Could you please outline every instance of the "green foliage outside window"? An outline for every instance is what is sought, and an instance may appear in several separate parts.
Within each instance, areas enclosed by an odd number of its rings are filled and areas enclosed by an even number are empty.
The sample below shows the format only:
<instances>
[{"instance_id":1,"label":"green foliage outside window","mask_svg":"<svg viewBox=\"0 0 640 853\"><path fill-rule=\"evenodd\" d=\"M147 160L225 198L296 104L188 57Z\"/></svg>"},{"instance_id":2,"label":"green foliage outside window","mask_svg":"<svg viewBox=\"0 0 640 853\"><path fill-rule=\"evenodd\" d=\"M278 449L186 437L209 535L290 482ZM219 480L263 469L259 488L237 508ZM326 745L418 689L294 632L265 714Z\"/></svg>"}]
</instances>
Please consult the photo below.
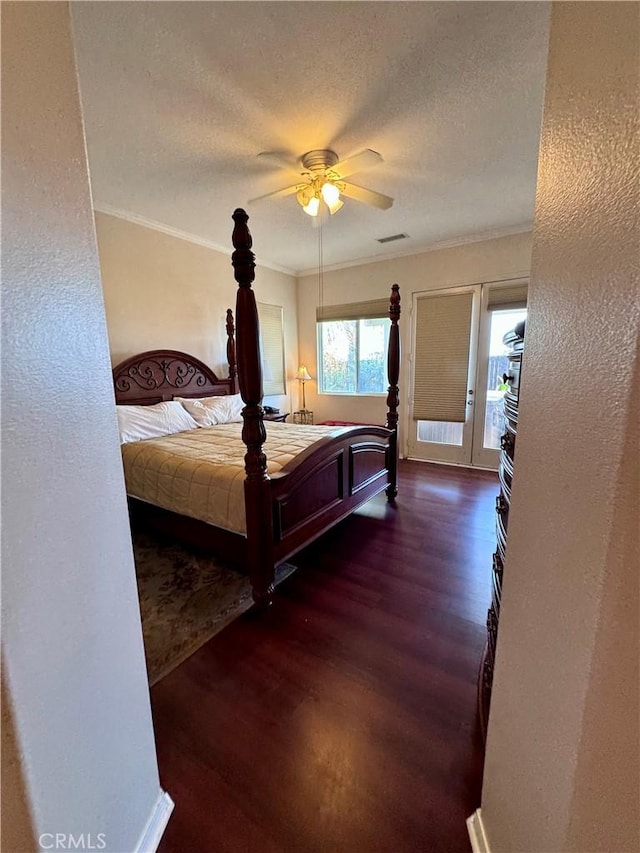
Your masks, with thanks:
<instances>
[{"instance_id":1,"label":"green foliage outside window","mask_svg":"<svg viewBox=\"0 0 640 853\"><path fill-rule=\"evenodd\" d=\"M386 356L388 344L390 321L386 318L375 319L330 321L319 324L319 338L321 385L321 391L328 393L357 394L382 394L386 392Z\"/></svg>"}]
</instances>

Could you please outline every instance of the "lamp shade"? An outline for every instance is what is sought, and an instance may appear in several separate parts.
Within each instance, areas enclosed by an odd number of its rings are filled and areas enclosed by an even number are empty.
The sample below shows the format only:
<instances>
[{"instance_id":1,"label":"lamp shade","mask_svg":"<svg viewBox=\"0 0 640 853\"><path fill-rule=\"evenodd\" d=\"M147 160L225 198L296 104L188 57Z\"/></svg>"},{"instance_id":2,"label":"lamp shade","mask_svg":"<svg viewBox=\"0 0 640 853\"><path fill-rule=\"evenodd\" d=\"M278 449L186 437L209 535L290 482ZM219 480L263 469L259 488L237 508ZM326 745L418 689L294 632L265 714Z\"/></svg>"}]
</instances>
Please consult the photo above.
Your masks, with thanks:
<instances>
[{"instance_id":1,"label":"lamp shade","mask_svg":"<svg viewBox=\"0 0 640 853\"><path fill-rule=\"evenodd\" d=\"M298 369L296 376L296 379L304 381L310 380L312 379L305 365L301 365Z\"/></svg>"},{"instance_id":2,"label":"lamp shade","mask_svg":"<svg viewBox=\"0 0 640 853\"><path fill-rule=\"evenodd\" d=\"M317 216L318 214L320 204L320 200L317 196L313 196L309 201L303 208L304 212L313 217Z\"/></svg>"},{"instance_id":3,"label":"lamp shade","mask_svg":"<svg viewBox=\"0 0 640 853\"><path fill-rule=\"evenodd\" d=\"M340 199L340 193L338 187L334 184L328 181L323 184L321 192L323 199L328 206L335 204Z\"/></svg>"}]
</instances>

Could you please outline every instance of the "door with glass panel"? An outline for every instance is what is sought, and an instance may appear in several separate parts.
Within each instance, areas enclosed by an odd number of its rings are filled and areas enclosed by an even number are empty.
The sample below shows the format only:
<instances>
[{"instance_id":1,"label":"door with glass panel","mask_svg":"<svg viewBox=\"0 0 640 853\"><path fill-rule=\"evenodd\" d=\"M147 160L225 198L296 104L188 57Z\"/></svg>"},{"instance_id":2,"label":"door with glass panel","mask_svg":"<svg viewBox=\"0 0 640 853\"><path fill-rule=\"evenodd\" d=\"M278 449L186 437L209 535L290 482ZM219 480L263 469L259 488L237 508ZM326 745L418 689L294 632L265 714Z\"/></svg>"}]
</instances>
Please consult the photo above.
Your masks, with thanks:
<instances>
[{"instance_id":1,"label":"door with glass panel","mask_svg":"<svg viewBox=\"0 0 640 853\"><path fill-rule=\"evenodd\" d=\"M505 376L508 369L507 349L502 342L504 334L526 317L527 280L521 279L414 295L413 312L413 346L408 451L411 458L498 469L500 440L504 430L502 399L507 386Z\"/></svg>"},{"instance_id":2,"label":"door with glass panel","mask_svg":"<svg viewBox=\"0 0 640 853\"><path fill-rule=\"evenodd\" d=\"M410 458L471 465L473 440L473 417L475 390L477 341L481 290L480 284L462 288L414 294L413 317L412 373L408 449Z\"/></svg>"},{"instance_id":3,"label":"door with glass panel","mask_svg":"<svg viewBox=\"0 0 640 853\"><path fill-rule=\"evenodd\" d=\"M503 412L503 398L507 387L509 364L507 356L508 348L503 342L503 336L526 318L527 280L518 280L505 283L483 285L477 365L476 396L474 407L474 421L472 455L472 465L498 470L501 438L505 431L505 424Z\"/></svg>"}]
</instances>

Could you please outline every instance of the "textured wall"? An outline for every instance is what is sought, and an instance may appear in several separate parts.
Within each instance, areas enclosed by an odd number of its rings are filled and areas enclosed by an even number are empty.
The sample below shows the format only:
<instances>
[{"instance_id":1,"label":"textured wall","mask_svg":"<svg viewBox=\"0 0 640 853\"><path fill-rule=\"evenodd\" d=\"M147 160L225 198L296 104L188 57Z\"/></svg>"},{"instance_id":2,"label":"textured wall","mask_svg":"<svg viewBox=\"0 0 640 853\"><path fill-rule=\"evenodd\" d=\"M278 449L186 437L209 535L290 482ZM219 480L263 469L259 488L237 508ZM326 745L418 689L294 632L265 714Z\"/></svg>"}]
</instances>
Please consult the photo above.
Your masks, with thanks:
<instances>
[{"instance_id":1,"label":"textured wall","mask_svg":"<svg viewBox=\"0 0 640 853\"><path fill-rule=\"evenodd\" d=\"M323 305L338 304L390 296L390 285L396 281L400 286L403 313L400 322L403 356L400 380L401 435L405 428L407 389L410 373L408 355L410 343L412 293L475 283L487 282L529 275L531 253L531 234L526 233L489 240L328 272L324 274ZM315 420L330 419L384 423L386 410L385 398L329 395L318 395L316 381L307 384L307 406L315 411ZM299 320L300 360L307 365L313 377L317 378L316 307L320 300L317 275L299 279Z\"/></svg>"},{"instance_id":2,"label":"textured wall","mask_svg":"<svg viewBox=\"0 0 640 853\"><path fill-rule=\"evenodd\" d=\"M105 835L107 850L122 853L135 847L159 793L159 787L131 545L109 367L109 356L67 3L3 3L2 8L2 142L3 212L2 250L3 300L2 419L3 507L2 577L3 669L13 709L15 775L22 775L36 839L42 833L64 833Z\"/></svg>"},{"instance_id":3,"label":"textured wall","mask_svg":"<svg viewBox=\"0 0 640 853\"><path fill-rule=\"evenodd\" d=\"M639 844L638 807L638 597L637 342L640 305L638 298L638 154L636 137L638 81L638 5L621 3L557 3L553 7L548 75L541 147L528 322L509 539L482 800L483 819L493 853L524 851L637 851Z\"/></svg>"},{"instance_id":4,"label":"textured wall","mask_svg":"<svg viewBox=\"0 0 640 853\"><path fill-rule=\"evenodd\" d=\"M114 364L125 358L148 349L168 348L186 351L201 359L222 376L227 376L225 319L227 307L235 308L237 286L231 265L231 237L233 222L229 217L229 253L225 254L110 215L96 213L96 224L111 355ZM295 277L258 265L254 287L257 301L283 306L287 377L295 377L298 355L297 316L297 295ZM269 402L288 412L296 401L296 388L291 380L288 384L289 396L269 398Z\"/></svg>"}]
</instances>

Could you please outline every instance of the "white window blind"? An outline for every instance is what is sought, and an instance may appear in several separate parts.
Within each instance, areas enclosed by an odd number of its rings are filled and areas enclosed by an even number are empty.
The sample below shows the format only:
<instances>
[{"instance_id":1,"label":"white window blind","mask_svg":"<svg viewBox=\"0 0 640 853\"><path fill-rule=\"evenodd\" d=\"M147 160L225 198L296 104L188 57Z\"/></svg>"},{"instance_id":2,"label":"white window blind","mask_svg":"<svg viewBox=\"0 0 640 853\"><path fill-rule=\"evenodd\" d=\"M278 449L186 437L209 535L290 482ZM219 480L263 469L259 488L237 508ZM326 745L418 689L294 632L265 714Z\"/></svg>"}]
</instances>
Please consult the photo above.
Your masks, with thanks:
<instances>
[{"instance_id":1,"label":"white window blind","mask_svg":"<svg viewBox=\"0 0 640 853\"><path fill-rule=\"evenodd\" d=\"M491 284L489 287L487 306L490 311L526 308L527 302L528 283L526 279L505 284Z\"/></svg>"},{"instance_id":2,"label":"white window blind","mask_svg":"<svg viewBox=\"0 0 640 853\"><path fill-rule=\"evenodd\" d=\"M354 320L383 318L389 316L389 307L390 303L388 298L379 299L347 304L322 306L317 308L316 313L317 322L323 322L341 320Z\"/></svg>"},{"instance_id":3,"label":"white window blind","mask_svg":"<svg viewBox=\"0 0 640 853\"><path fill-rule=\"evenodd\" d=\"M283 307L264 303L257 303L259 320L262 361L264 396L282 395L286 393L285 378Z\"/></svg>"},{"instance_id":4,"label":"white window blind","mask_svg":"<svg viewBox=\"0 0 640 853\"><path fill-rule=\"evenodd\" d=\"M417 301L413 419L457 423L464 423L466 416L466 407L473 293L421 297Z\"/></svg>"}]
</instances>

